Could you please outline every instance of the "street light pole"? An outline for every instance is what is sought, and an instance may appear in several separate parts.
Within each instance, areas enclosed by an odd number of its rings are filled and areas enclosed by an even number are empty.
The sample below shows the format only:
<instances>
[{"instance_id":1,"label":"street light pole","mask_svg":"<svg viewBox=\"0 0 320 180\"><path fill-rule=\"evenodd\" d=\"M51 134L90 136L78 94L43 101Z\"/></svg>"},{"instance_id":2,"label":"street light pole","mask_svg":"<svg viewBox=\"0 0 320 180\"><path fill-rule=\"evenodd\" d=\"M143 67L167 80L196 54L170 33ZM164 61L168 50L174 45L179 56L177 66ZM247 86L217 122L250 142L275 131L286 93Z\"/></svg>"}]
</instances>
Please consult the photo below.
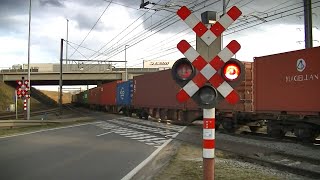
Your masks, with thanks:
<instances>
[{"instance_id":1,"label":"street light pole","mask_svg":"<svg viewBox=\"0 0 320 180\"><path fill-rule=\"evenodd\" d=\"M61 117L62 113L62 91L63 81L62 77L63 71L62 65L63 67L63 43L64 39L61 39L60 50L60 73L59 88L59 112Z\"/></svg>"},{"instance_id":2,"label":"street light pole","mask_svg":"<svg viewBox=\"0 0 320 180\"><path fill-rule=\"evenodd\" d=\"M30 94L31 90L31 86L30 71L30 42L31 26L31 0L29 2L29 24L28 39L28 74L29 88L30 86L29 92L29 96L31 93ZM30 104L31 96L28 100L27 111L27 120L31 119L30 118Z\"/></svg>"},{"instance_id":3,"label":"street light pole","mask_svg":"<svg viewBox=\"0 0 320 180\"><path fill-rule=\"evenodd\" d=\"M67 18L67 28L66 41L66 70L68 70L68 27L69 21Z\"/></svg>"},{"instance_id":4,"label":"street light pole","mask_svg":"<svg viewBox=\"0 0 320 180\"><path fill-rule=\"evenodd\" d=\"M126 82L128 78L127 65L126 54L126 50L127 46L128 46L130 45L125 45L125 80Z\"/></svg>"}]
</instances>

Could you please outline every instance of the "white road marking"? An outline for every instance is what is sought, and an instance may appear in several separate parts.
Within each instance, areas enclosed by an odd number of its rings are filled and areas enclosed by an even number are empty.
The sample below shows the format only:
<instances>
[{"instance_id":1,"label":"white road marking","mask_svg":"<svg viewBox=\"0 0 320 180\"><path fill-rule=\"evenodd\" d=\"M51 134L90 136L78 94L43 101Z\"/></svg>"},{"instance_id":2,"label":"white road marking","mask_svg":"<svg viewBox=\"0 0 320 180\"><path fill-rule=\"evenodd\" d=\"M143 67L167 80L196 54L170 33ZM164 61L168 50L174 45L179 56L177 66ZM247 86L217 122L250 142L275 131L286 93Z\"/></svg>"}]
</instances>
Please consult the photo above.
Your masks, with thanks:
<instances>
[{"instance_id":1,"label":"white road marking","mask_svg":"<svg viewBox=\"0 0 320 180\"><path fill-rule=\"evenodd\" d=\"M11 135L0 137L0 139L2 139L14 137L20 136L33 134L37 133L50 131L63 129L76 127L88 125L103 123L100 120L99 122L87 123L80 124L74 125L69 126L61 127L54 128L41 130L30 132L17 134Z\"/></svg>"},{"instance_id":2,"label":"white road marking","mask_svg":"<svg viewBox=\"0 0 320 180\"><path fill-rule=\"evenodd\" d=\"M150 135L152 136L146 136L134 138L130 138L132 139L137 140L143 139L152 138L154 138L158 136L154 136Z\"/></svg>"},{"instance_id":3,"label":"white road marking","mask_svg":"<svg viewBox=\"0 0 320 180\"><path fill-rule=\"evenodd\" d=\"M97 136L98 137L112 133L114 133L112 131L111 132L103 133L95 136Z\"/></svg>"},{"instance_id":4,"label":"white road marking","mask_svg":"<svg viewBox=\"0 0 320 180\"><path fill-rule=\"evenodd\" d=\"M140 170L152 160L164 147L172 141L172 139L170 139L168 140L158 148L146 159L142 162L136 167L125 176L120 180L128 180L132 179L133 176L137 174Z\"/></svg>"}]
</instances>

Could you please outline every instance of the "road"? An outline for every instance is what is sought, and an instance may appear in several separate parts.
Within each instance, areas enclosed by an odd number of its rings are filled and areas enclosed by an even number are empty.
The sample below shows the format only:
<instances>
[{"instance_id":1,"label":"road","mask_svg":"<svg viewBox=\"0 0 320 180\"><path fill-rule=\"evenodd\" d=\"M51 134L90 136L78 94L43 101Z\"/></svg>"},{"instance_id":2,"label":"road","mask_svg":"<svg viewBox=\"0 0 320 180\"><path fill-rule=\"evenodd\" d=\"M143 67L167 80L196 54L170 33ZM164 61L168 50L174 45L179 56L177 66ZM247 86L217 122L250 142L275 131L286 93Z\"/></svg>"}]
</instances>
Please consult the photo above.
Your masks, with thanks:
<instances>
[{"instance_id":1,"label":"road","mask_svg":"<svg viewBox=\"0 0 320 180\"><path fill-rule=\"evenodd\" d=\"M0 138L0 179L16 180L25 179L39 180L62 179L92 179L96 180L103 179L121 179L125 176L158 149L165 145L170 138L177 136L179 131L183 131L184 127L159 123L124 117L116 117L113 115L99 115L96 122L47 130L16 136Z\"/></svg>"}]
</instances>

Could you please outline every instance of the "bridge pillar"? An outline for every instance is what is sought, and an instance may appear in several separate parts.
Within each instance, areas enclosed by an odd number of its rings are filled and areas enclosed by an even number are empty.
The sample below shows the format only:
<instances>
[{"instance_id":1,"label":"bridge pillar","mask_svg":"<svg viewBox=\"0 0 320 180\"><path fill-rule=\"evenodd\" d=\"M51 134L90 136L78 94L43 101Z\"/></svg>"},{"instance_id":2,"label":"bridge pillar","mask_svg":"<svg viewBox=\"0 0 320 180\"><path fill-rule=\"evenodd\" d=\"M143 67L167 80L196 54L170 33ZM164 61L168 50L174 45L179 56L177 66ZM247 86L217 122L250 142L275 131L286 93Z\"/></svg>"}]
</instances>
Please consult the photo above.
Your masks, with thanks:
<instances>
[{"instance_id":1,"label":"bridge pillar","mask_svg":"<svg viewBox=\"0 0 320 180\"><path fill-rule=\"evenodd\" d=\"M126 74L125 72L121 73L122 75L122 81L126 81L126 76L125 78Z\"/></svg>"}]
</instances>

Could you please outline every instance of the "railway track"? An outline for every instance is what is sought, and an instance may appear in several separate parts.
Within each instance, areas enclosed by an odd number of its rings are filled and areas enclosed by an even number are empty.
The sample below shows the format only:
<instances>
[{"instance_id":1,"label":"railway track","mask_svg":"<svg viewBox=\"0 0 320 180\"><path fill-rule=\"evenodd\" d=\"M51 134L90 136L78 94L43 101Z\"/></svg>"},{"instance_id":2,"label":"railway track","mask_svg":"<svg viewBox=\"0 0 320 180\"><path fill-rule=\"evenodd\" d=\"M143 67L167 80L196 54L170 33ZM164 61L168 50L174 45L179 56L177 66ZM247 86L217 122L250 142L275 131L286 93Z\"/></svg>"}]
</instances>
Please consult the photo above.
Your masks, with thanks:
<instances>
[{"instance_id":1,"label":"railway track","mask_svg":"<svg viewBox=\"0 0 320 180\"><path fill-rule=\"evenodd\" d=\"M315 141L311 142L304 142L300 141L293 135L287 135L282 138L279 138L271 137L265 132L257 132L241 131L233 133L230 133L221 129L218 131L221 133L228 134L234 136L242 137L247 138L259 140L264 140L272 142L281 142L285 143L288 142L300 144L306 146L314 147L315 146L320 146L320 139L315 139Z\"/></svg>"},{"instance_id":2,"label":"railway track","mask_svg":"<svg viewBox=\"0 0 320 180\"><path fill-rule=\"evenodd\" d=\"M33 116L42 115L46 113L48 114L49 113L55 113L59 111L59 108L48 108L50 109L46 109L33 111L30 112L30 116ZM11 120L16 118L16 114L9 113L11 114L0 114L0 120ZM24 113L23 112L19 112L18 115L18 119L20 119L24 117Z\"/></svg>"},{"instance_id":3,"label":"railway track","mask_svg":"<svg viewBox=\"0 0 320 180\"><path fill-rule=\"evenodd\" d=\"M243 160L247 162L254 163L269 167L274 168L278 170L299 175L310 178L319 179L320 177L320 165L319 160L306 157L299 156L290 154L275 152L276 153L265 154L261 156L254 157L252 156L248 156L229 151L229 153L232 153L237 155L239 159ZM221 149L219 149L223 151L225 150Z\"/></svg>"}]
</instances>

